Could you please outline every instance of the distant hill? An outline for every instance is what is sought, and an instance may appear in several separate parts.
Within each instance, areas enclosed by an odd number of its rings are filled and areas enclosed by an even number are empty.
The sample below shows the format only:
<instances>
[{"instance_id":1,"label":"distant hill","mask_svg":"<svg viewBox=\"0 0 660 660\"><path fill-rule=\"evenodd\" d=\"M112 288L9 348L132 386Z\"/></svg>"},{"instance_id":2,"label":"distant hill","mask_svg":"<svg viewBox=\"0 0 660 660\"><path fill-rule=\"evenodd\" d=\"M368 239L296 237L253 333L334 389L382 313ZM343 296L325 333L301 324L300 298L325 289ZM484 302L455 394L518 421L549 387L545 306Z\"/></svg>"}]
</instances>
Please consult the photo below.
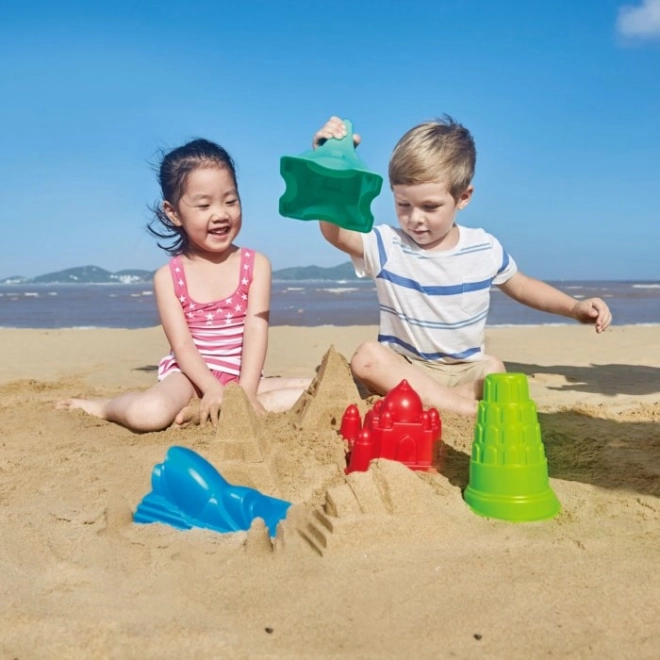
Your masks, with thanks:
<instances>
[{"instance_id":1,"label":"distant hill","mask_svg":"<svg viewBox=\"0 0 660 660\"><path fill-rule=\"evenodd\" d=\"M121 283L126 284L151 282L153 278L153 271L133 269L124 270L113 273L96 266L82 266L45 274L32 278L27 278L20 276L13 276L0 280L0 284L55 284L62 283L79 284L102 283Z\"/></svg>"},{"instance_id":2,"label":"distant hill","mask_svg":"<svg viewBox=\"0 0 660 660\"><path fill-rule=\"evenodd\" d=\"M347 262L337 266L331 267L308 266L304 267L292 267L279 270L273 271L273 279L283 281L298 280L296 281L315 280L337 281L342 280L358 280L351 262Z\"/></svg>"},{"instance_id":3,"label":"distant hill","mask_svg":"<svg viewBox=\"0 0 660 660\"><path fill-rule=\"evenodd\" d=\"M123 270L114 273L96 266L91 265L66 269L61 271L49 273L32 278L28 278L18 275L0 279L0 285L29 284L89 284L120 283L124 284L139 283L152 283L154 271L134 269ZM332 267L307 266L303 267L292 267L274 271L273 280L288 281L323 280L328 281L357 280L351 261Z\"/></svg>"}]
</instances>

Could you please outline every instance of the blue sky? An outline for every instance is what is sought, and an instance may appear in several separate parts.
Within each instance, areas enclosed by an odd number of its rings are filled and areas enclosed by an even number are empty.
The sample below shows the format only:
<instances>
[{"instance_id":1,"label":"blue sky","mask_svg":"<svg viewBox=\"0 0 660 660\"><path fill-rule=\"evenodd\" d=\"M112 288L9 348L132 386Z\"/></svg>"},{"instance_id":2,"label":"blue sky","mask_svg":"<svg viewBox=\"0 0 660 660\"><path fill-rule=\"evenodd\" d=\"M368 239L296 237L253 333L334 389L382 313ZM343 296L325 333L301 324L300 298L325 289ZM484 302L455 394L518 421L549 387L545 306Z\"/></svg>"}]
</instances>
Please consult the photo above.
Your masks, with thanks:
<instances>
[{"instance_id":1,"label":"blue sky","mask_svg":"<svg viewBox=\"0 0 660 660\"><path fill-rule=\"evenodd\" d=\"M335 0L272 0L41 2L4 3L0 31L0 231L0 278L12 275L32 276L80 265L95 265L114 271L129 268L155 269L168 258L144 229L158 192L153 166L159 149L177 146L193 137L204 136L226 146L237 162L245 222L239 243L267 252L275 269L313 264L332 266L348 260L323 240L315 224L279 217L277 203L285 187L279 173L279 158L308 150L312 135L332 113L351 119L363 139L359 153L370 169L385 175L391 150L405 129L448 112L472 131L479 150L473 202L458 218L465 225L483 227L498 237L526 274L546 279L660 279L660 0L584 0L572 3L549 0L434 0ZM388 185L371 206L379 222L396 223Z\"/></svg>"}]
</instances>

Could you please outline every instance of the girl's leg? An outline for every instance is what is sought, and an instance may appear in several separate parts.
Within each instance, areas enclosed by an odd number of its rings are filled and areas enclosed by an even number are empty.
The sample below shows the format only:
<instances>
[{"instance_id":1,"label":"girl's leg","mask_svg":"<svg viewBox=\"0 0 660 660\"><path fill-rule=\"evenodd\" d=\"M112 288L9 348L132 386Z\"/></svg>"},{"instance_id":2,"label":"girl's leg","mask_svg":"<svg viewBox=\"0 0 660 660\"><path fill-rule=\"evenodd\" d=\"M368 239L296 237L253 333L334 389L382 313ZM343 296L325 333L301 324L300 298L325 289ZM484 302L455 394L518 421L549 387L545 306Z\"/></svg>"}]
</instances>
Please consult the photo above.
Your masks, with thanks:
<instances>
[{"instance_id":1,"label":"girl's leg","mask_svg":"<svg viewBox=\"0 0 660 660\"><path fill-rule=\"evenodd\" d=\"M282 412L290 409L301 395L310 385L312 379L306 378L292 378L271 377L267 378L262 378L258 390L258 395L259 401L266 410L270 412Z\"/></svg>"},{"instance_id":2,"label":"girl's leg","mask_svg":"<svg viewBox=\"0 0 660 660\"><path fill-rule=\"evenodd\" d=\"M175 372L144 392L135 392L127 393L111 399L69 399L58 402L55 406L60 409L81 409L90 414L119 424L138 432L156 431L169 427L174 421L176 416L195 394L192 384L182 373Z\"/></svg>"}]
</instances>

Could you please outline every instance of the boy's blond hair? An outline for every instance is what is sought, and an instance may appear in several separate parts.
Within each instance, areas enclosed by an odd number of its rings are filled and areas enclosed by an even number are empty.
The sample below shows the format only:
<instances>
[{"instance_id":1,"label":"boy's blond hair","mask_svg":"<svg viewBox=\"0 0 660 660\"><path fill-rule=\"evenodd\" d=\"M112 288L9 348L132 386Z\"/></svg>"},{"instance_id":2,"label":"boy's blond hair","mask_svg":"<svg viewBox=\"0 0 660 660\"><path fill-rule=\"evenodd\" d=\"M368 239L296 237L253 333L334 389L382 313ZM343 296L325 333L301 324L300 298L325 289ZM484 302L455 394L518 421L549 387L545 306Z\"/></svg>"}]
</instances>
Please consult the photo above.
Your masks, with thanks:
<instances>
[{"instance_id":1,"label":"boy's blond hair","mask_svg":"<svg viewBox=\"0 0 660 660\"><path fill-rule=\"evenodd\" d=\"M456 201L469 187L474 175L476 160L476 147L469 131L449 116L445 115L440 119L420 124L407 131L394 148L389 165L389 175L390 185L413 185L438 181L446 182L449 192Z\"/></svg>"}]
</instances>

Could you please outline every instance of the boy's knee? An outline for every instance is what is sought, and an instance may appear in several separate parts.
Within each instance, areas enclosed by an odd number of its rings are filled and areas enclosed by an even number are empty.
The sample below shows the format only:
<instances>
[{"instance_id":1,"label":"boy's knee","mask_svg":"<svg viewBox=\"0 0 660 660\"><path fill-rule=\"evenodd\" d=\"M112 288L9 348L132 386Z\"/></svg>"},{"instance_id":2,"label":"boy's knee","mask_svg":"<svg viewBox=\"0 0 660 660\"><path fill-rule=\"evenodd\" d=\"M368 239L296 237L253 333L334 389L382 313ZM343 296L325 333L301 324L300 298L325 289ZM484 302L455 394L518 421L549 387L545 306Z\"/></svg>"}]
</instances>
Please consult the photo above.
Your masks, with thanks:
<instances>
[{"instance_id":1,"label":"boy's knee","mask_svg":"<svg viewBox=\"0 0 660 660\"><path fill-rule=\"evenodd\" d=\"M351 359L350 365L352 373L358 377L371 369L381 353L383 347L377 342L365 342L358 347Z\"/></svg>"},{"instance_id":2,"label":"boy's knee","mask_svg":"<svg viewBox=\"0 0 660 660\"><path fill-rule=\"evenodd\" d=\"M498 358L491 356L486 356L483 371L483 377L489 374L502 373L506 373L506 368L503 362Z\"/></svg>"}]
</instances>

